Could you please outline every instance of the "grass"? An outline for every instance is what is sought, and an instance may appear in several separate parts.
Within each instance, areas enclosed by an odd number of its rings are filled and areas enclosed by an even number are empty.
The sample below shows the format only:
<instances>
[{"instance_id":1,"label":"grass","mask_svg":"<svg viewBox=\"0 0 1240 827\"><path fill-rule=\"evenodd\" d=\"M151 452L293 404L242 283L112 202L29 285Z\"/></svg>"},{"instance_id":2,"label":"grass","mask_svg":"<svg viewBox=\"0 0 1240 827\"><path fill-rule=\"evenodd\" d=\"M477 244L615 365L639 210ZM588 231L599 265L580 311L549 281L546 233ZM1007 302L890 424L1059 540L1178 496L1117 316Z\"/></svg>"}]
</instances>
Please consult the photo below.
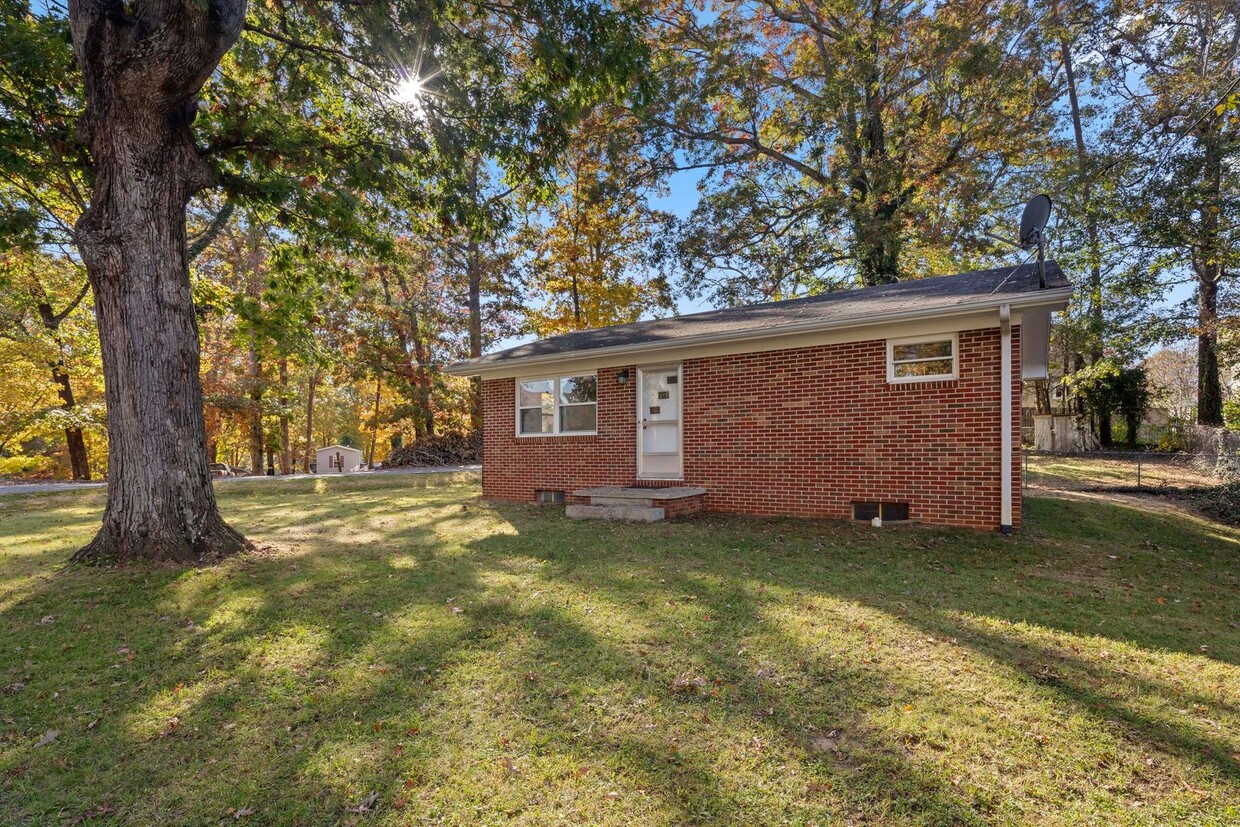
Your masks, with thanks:
<instances>
[{"instance_id":1,"label":"grass","mask_svg":"<svg viewBox=\"0 0 1240 827\"><path fill-rule=\"evenodd\" d=\"M89 537L103 502L98 491L0 499L0 823L9 824L871 824L1240 824L1240 533L1177 512L1145 513L1117 504L1029 498L1025 531L1015 540L961 531L712 517L651 525L568 522L557 509L483 502L473 477L326 479L220 487L225 513L265 550L207 570L60 570L59 565Z\"/></svg>"}]
</instances>

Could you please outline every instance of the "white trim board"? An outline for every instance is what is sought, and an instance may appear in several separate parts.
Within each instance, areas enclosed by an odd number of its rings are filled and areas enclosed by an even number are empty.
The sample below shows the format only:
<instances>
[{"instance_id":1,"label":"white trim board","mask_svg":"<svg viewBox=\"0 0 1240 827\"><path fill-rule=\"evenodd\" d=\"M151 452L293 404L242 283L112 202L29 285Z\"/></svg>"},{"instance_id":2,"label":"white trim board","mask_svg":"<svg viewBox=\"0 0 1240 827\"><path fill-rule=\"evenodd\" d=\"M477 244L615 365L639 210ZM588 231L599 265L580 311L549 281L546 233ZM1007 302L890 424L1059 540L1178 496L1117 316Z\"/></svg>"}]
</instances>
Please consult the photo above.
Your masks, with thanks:
<instances>
[{"instance_id":1,"label":"white trim board","mask_svg":"<svg viewBox=\"0 0 1240 827\"><path fill-rule=\"evenodd\" d=\"M997 313L990 309L928 318L894 321L878 320L848 327L801 331L765 330L761 335L707 342L674 340L643 348L609 348L528 359L518 359L462 372L446 369L456 375L479 375L484 379L528 377L539 372L553 372L565 375L599 370L603 368L631 366L641 363L678 362L699 358L812 347L824 345L938 334L998 327ZM1020 324L1020 314L1013 311L1013 324Z\"/></svg>"},{"instance_id":2,"label":"white trim board","mask_svg":"<svg viewBox=\"0 0 1240 827\"><path fill-rule=\"evenodd\" d=\"M1014 324L1019 324L1020 309L1025 308L1053 311L1065 309L1072 291L1066 287L1009 297L995 297L945 308L908 310L862 318L855 317L827 322L820 320L749 330L731 331L590 349L585 351L522 357L480 365L468 362L446 366L443 371L451 375L508 378L540 371L537 366L581 361L574 369L630 365L642 362L682 361L686 358L787 349L824 344L871 340L932 332L947 332L998 326L996 311L1002 303L1010 306Z\"/></svg>"}]
</instances>

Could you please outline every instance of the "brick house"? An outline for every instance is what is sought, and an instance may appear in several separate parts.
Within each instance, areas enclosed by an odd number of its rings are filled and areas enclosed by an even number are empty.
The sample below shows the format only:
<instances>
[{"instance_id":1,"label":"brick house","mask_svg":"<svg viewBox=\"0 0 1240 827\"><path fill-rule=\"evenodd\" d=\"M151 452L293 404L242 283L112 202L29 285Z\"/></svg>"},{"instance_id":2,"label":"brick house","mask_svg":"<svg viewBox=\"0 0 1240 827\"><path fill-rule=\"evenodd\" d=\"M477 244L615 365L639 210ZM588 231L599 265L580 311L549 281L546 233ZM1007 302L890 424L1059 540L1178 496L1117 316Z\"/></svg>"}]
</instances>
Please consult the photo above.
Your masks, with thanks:
<instances>
[{"instance_id":1,"label":"brick house","mask_svg":"<svg viewBox=\"0 0 1240 827\"><path fill-rule=\"evenodd\" d=\"M451 375L481 376L484 426L483 491L486 497L520 501L565 502L570 515L654 519L699 510L782 516L899 520L1007 531L1020 526L1019 444L1021 381L1046 376L1050 313L1065 308L1072 289L1054 262L1047 262L1043 281L1035 265L988 270L569 333L522 345L450 366Z\"/></svg>"}]
</instances>

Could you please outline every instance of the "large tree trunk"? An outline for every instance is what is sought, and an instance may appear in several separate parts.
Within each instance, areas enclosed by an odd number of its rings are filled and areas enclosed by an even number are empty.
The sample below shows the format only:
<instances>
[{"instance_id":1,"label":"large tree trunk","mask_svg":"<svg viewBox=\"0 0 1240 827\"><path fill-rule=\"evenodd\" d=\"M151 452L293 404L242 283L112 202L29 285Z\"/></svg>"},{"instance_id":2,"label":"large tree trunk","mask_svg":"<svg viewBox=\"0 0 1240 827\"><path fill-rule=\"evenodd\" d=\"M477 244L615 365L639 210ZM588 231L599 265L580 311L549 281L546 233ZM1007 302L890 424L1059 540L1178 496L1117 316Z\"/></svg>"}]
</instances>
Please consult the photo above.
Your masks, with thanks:
<instances>
[{"instance_id":1,"label":"large tree trunk","mask_svg":"<svg viewBox=\"0 0 1240 827\"><path fill-rule=\"evenodd\" d=\"M1198 382L1197 423L1220 428L1224 424L1223 409L1223 397L1220 378L1217 340L1218 322L1218 283L1211 278L1203 278L1199 280L1197 295L1198 303L1198 333L1197 337L1198 353Z\"/></svg>"},{"instance_id":2,"label":"large tree trunk","mask_svg":"<svg viewBox=\"0 0 1240 827\"><path fill-rule=\"evenodd\" d=\"M124 5L106 0L70 0L69 12L76 57L84 79L86 109L79 128L92 157L94 177L91 203L76 227L76 240L91 282L101 342L109 432L109 479L107 503L99 533L73 559L85 563L148 561L201 564L244 549L248 542L219 515L209 472L199 369L199 342L187 267L185 209L190 196L211 183L210 171L195 149L192 128L198 90L239 34L245 11L245 0L211 0L202 4L170 1Z\"/></svg>"}]
</instances>

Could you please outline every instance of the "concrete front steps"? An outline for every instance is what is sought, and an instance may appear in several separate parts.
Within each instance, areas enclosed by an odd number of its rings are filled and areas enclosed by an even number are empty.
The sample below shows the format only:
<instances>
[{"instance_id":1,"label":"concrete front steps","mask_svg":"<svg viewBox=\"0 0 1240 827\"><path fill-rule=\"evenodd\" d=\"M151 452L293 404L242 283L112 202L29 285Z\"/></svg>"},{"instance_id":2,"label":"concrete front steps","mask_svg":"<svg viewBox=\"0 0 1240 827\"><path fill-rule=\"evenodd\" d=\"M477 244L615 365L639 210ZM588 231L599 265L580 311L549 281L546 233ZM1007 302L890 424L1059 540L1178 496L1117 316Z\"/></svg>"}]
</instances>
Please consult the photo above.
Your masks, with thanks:
<instances>
[{"instance_id":1,"label":"concrete front steps","mask_svg":"<svg viewBox=\"0 0 1240 827\"><path fill-rule=\"evenodd\" d=\"M686 486L656 488L616 486L575 490L572 496L590 499L590 504L571 504L566 507L566 516L577 519L601 519L652 522L704 510L706 489Z\"/></svg>"}]
</instances>

